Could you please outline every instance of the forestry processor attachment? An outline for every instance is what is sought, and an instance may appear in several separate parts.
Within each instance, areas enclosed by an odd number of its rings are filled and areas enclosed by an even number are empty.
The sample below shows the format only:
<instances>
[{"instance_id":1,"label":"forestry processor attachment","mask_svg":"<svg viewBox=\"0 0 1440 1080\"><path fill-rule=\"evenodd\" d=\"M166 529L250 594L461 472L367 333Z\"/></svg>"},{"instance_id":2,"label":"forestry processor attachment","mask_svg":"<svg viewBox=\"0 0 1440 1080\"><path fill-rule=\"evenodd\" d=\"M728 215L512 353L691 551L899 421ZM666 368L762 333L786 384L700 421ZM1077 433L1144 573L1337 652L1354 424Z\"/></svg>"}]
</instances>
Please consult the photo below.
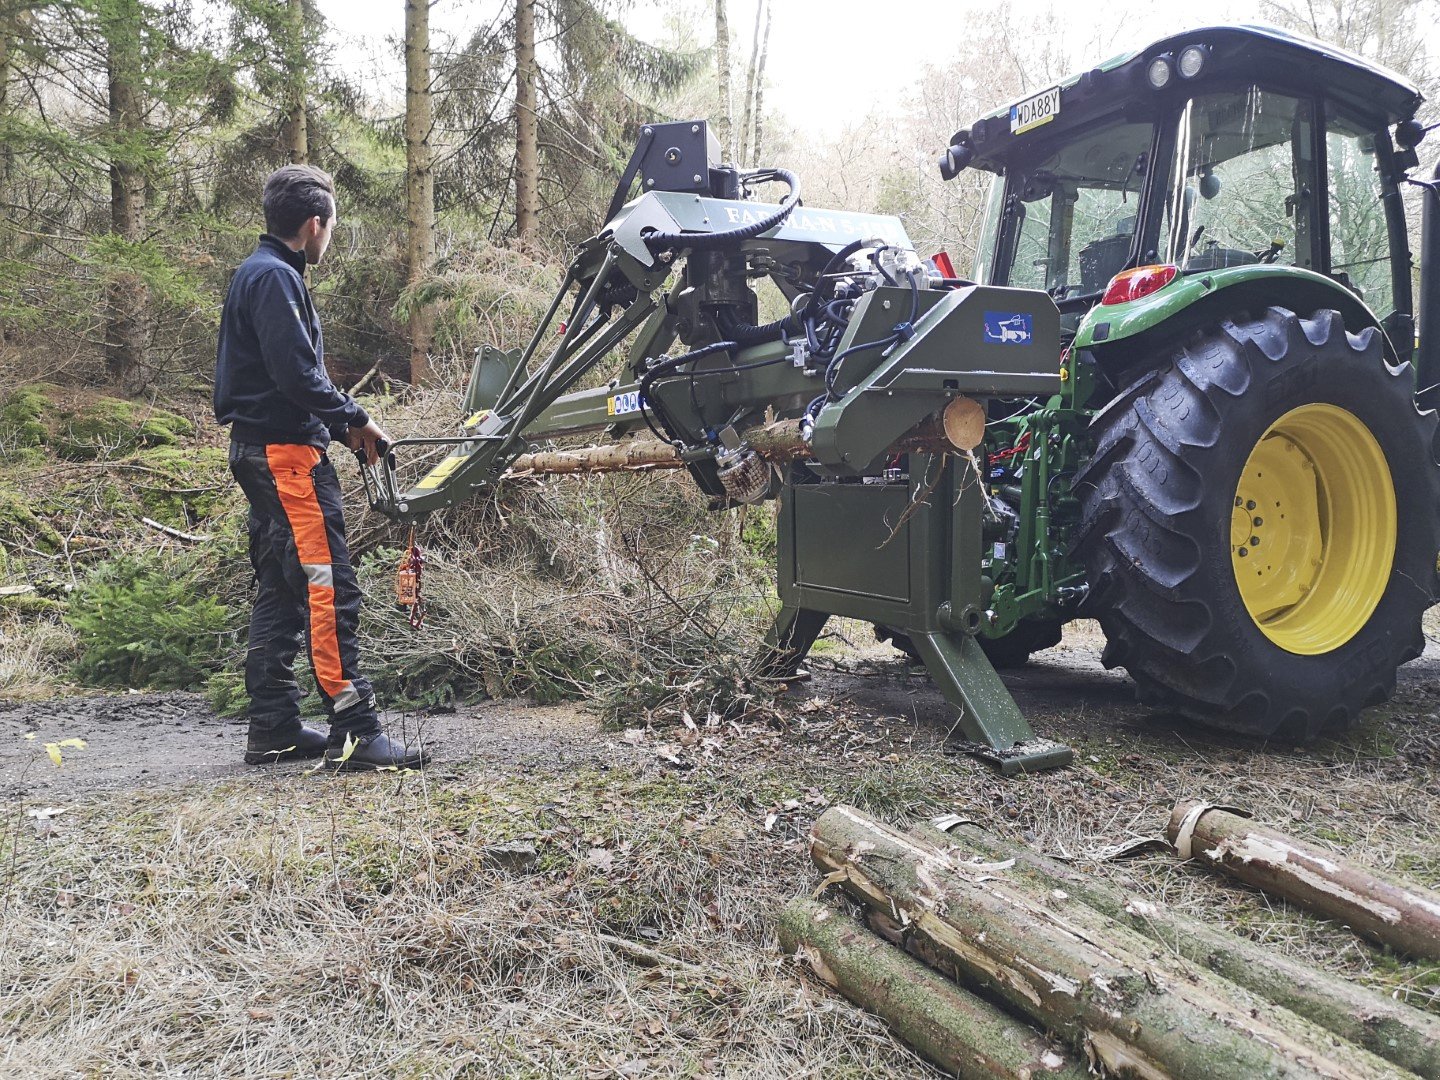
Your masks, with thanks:
<instances>
[{"instance_id":1,"label":"forestry processor attachment","mask_svg":"<svg viewBox=\"0 0 1440 1080\"><path fill-rule=\"evenodd\" d=\"M991 606L995 583L985 575L984 551L1003 539L1015 512L990 494L983 473L986 411L995 400L1044 400L1062 391L1059 312L1045 291L981 285L956 277L946 260L921 261L898 218L802 207L798 179L783 169L742 170L719 162L719 147L704 121L646 125L600 232L580 245L551 307L524 350L481 349L467 391L463 431L450 439L402 439L367 477L367 495L376 510L407 521L486 491L510 470L584 472L637 466L685 468L718 509L778 498L778 589L782 604L761 666L773 676L794 672L832 614L864 620L920 658L957 712L964 739L1008 774L1067 764L1069 748L1035 737L984 652L988 636L1007 629ZM401 483L406 451L438 449L446 455L414 483ZM602 446L537 454L537 442L584 433L604 436ZM767 278L780 317L761 324L755 282ZM759 202L756 190L776 183L787 189L779 203ZM1073 587L1057 601L1078 604L1082 590Z\"/></svg>"}]
</instances>

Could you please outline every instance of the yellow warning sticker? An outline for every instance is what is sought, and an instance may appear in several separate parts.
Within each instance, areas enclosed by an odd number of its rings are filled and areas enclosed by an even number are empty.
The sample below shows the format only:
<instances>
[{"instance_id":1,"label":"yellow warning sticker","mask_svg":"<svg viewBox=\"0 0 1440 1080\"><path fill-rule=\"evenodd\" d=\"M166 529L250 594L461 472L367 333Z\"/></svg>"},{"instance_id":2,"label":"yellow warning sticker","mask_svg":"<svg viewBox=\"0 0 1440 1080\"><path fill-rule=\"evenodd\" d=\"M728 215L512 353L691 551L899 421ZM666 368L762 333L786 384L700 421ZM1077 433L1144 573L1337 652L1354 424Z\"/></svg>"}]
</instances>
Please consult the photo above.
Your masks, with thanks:
<instances>
[{"instance_id":1,"label":"yellow warning sticker","mask_svg":"<svg viewBox=\"0 0 1440 1080\"><path fill-rule=\"evenodd\" d=\"M479 424L490 413L490 409L482 409L465 420L463 426L467 428L472 428Z\"/></svg>"},{"instance_id":2,"label":"yellow warning sticker","mask_svg":"<svg viewBox=\"0 0 1440 1080\"><path fill-rule=\"evenodd\" d=\"M416 490L435 488L447 477L458 468L461 463L466 459L467 455L454 455L443 460L438 464L421 480L416 485Z\"/></svg>"}]
</instances>

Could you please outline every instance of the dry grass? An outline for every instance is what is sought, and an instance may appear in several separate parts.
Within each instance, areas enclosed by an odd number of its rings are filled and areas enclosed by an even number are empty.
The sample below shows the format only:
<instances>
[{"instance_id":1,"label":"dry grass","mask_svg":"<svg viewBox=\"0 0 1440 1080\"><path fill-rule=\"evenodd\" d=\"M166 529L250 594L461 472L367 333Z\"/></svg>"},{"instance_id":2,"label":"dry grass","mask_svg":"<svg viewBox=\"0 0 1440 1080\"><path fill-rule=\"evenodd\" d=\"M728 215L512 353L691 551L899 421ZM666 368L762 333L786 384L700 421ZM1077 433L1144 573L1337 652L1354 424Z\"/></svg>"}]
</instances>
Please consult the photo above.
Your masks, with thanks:
<instances>
[{"instance_id":1,"label":"dry grass","mask_svg":"<svg viewBox=\"0 0 1440 1080\"><path fill-rule=\"evenodd\" d=\"M0 611L0 698L32 698L53 695L65 685L68 664L74 659L75 636L69 628L53 616Z\"/></svg>"},{"instance_id":2,"label":"dry grass","mask_svg":"<svg viewBox=\"0 0 1440 1080\"><path fill-rule=\"evenodd\" d=\"M782 807L789 798L804 806L808 789L797 771L762 772L741 784L727 766L679 773L620 741L613 755L597 742L595 762L578 768L501 774L482 765L449 778L278 778L182 792L122 794L73 806L44 837L14 808L0 967L5 1045L0 1070L12 1075L490 1075L883 1076L928 1074L878 1024L810 989L784 966L770 943L773 913L808 881L800 816ZM536 845L539 860L531 874L491 868L484 847L520 837ZM634 942L675 962L639 963L622 942ZM763 822L772 806L786 818L767 833Z\"/></svg>"},{"instance_id":3,"label":"dry grass","mask_svg":"<svg viewBox=\"0 0 1440 1080\"><path fill-rule=\"evenodd\" d=\"M638 727L619 736L580 720L583 739L559 756L538 738L506 756L444 765L425 777L260 776L220 786L80 799L43 835L11 804L0 972L1 1070L20 1075L517 1075L932 1076L873 1020L804 980L775 952L772 921L785 901L814 887L803 836L825 805L848 801L895 822L955 810L1201 917L1437 1011L1435 968L1401 961L1303 913L1162 855L1109 863L1088 858L1107 844L1159 831L1174 800L1194 794L1246 804L1262 819L1434 886L1440 796L1432 770L1435 726L1408 721L1431 700L1424 688L1409 687L1400 705L1351 737L1304 750L1258 748L1166 730L1081 680L1063 714L1030 707L1038 727L1073 740L1081 762L1069 771L1011 782L938 749L940 731L906 707L934 694L899 664L841 647L839 662L867 674L823 673L782 723ZM518 839L534 844L538 858L529 873L490 866L486 846ZM1070 643L1072 663L1093 654L1082 630Z\"/></svg>"}]
</instances>

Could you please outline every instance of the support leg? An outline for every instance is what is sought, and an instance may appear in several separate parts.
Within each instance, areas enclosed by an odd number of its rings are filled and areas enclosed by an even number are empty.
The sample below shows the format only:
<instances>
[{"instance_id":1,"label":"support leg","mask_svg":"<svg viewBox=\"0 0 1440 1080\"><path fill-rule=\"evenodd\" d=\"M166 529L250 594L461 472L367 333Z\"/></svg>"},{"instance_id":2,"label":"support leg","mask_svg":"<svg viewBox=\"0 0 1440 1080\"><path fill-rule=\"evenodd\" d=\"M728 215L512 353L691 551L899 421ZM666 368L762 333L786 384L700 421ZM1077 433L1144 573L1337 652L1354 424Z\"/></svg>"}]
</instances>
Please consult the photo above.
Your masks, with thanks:
<instances>
[{"instance_id":1,"label":"support leg","mask_svg":"<svg viewBox=\"0 0 1440 1080\"><path fill-rule=\"evenodd\" d=\"M812 610L787 606L782 607L766 637L765 649L759 661L758 670L762 677L782 679L793 676L828 621L828 614Z\"/></svg>"},{"instance_id":2,"label":"support leg","mask_svg":"<svg viewBox=\"0 0 1440 1080\"><path fill-rule=\"evenodd\" d=\"M911 632L910 637L930 675L949 702L961 711L957 723L966 738L976 745L978 755L998 767L1005 776L1068 765L1073 759L1073 752L1063 744L1037 738L973 636L953 634Z\"/></svg>"}]
</instances>

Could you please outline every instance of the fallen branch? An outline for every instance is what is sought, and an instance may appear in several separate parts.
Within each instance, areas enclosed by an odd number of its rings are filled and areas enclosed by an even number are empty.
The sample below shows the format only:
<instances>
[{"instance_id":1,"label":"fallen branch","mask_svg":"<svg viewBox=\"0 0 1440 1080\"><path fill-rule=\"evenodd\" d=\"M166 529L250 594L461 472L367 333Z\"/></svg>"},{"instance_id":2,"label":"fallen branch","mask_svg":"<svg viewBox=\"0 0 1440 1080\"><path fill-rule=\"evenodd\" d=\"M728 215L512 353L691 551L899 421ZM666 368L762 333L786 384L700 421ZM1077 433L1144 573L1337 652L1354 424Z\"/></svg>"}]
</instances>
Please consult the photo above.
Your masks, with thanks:
<instances>
[{"instance_id":1,"label":"fallen branch","mask_svg":"<svg viewBox=\"0 0 1440 1080\"><path fill-rule=\"evenodd\" d=\"M367 385L370 381L379 371L383 363L384 357L378 358L369 370L352 386L348 392L352 396L358 395Z\"/></svg>"},{"instance_id":2,"label":"fallen branch","mask_svg":"<svg viewBox=\"0 0 1440 1080\"><path fill-rule=\"evenodd\" d=\"M1167 826L1167 838L1176 845L1182 858L1194 859L1271 894L1281 896L1323 916L1342 922L1356 932L1409 955L1440 961L1440 893L1390 878L1224 809L1201 803L1178 803Z\"/></svg>"},{"instance_id":3,"label":"fallen branch","mask_svg":"<svg viewBox=\"0 0 1440 1080\"><path fill-rule=\"evenodd\" d=\"M173 538L192 543L207 542L213 540L213 536L206 534L198 534L188 533L170 526L166 525L148 517L142 517L141 520L144 525L157 530Z\"/></svg>"},{"instance_id":4,"label":"fallen branch","mask_svg":"<svg viewBox=\"0 0 1440 1080\"><path fill-rule=\"evenodd\" d=\"M595 936L603 944L631 960L648 967L663 967L696 978L712 978L711 973L700 967L678 959L634 941L604 933L599 933Z\"/></svg>"}]
</instances>

